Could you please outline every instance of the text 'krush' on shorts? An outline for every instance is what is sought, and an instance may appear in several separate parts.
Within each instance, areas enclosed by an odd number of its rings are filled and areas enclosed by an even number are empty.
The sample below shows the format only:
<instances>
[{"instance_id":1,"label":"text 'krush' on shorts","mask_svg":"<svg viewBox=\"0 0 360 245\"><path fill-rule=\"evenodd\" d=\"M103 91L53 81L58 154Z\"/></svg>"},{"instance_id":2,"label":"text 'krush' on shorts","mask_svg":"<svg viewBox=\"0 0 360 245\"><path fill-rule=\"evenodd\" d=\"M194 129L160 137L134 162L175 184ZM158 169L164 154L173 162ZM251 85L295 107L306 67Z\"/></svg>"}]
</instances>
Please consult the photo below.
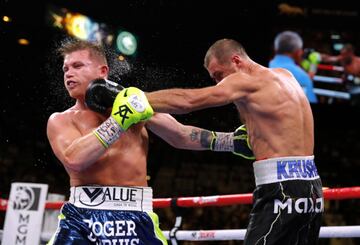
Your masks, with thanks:
<instances>
[{"instance_id":1,"label":"text 'krush' on shorts","mask_svg":"<svg viewBox=\"0 0 360 245\"><path fill-rule=\"evenodd\" d=\"M308 181L318 179L320 178L318 174L316 166L314 160L314 156L292 156L288 157L284 157L272 158L264 160L256 161L253 164L255 177L255 181L257 186L265 184L276 183L291 180L303 180Z\"/></svg>"},{"instance_id":2,"label":"text 'krush' on shorts","mask_svg":"<svg viewBox=\"0 0 360 245\"><path fill-rule=\"evenodd\" d=\"M280 180L284 180L298 178L310 179L318 176L317 168L316 167L313 159L309 159L305 160L301 160L281 160L277 161L277 178Z\"/></svg>"}]
</instances>

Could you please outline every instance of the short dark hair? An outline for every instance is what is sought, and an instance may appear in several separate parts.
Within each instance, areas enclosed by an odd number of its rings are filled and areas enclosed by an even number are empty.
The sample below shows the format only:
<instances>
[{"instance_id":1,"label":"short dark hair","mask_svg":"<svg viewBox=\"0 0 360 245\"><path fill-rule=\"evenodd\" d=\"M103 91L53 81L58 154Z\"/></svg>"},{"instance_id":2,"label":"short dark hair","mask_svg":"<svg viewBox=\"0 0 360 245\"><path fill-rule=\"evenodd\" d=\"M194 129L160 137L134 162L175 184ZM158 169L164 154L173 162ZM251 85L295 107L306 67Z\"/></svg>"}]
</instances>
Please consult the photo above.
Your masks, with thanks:
<instances>
[{"instance_id":1,"label":"short dark hair","mask_svg":"<svg viewBox=\"0 0 360 245\"><path fill-rule=\"evenodd\" d=\"M101 44L93 42L83 40L75 39L67 39L63 41L61 45L58 49L59 54L63 57L68 54L77 51L84 50L88 50L91 56L95 56L97 58L102 62L107 65L106 53L104 48Z\"/></svg>"},{"instance_id":2,"label":"short dark hair","mask_svg":"<svg viewBox=\"0 0 360 245\"><path fill-rule=\"evenodd\" d=\"M303 45L303 43L302 39L298 33L291 31L286 31L279 33L276 37L274 41L274 48L276 53L281 54L288 53L292 53L300 49L302 49Z\"/></svg>"},{"instance_id":3,"label":"short dark hair","mask_svg":"<svg viewBox=\"0 0 360 245\"><path fill-rule=\"evenodd\" d=\"M235 53L238 54L243 57L248 57L248 56L244 48L240 43L235 40L231 39L223 39L216 41L208 50L205 56L204 61L204 66L207 68L212 58L216 58L221 64L223 64L229 60L229 57Z\"/></svg>"}]
</instances>

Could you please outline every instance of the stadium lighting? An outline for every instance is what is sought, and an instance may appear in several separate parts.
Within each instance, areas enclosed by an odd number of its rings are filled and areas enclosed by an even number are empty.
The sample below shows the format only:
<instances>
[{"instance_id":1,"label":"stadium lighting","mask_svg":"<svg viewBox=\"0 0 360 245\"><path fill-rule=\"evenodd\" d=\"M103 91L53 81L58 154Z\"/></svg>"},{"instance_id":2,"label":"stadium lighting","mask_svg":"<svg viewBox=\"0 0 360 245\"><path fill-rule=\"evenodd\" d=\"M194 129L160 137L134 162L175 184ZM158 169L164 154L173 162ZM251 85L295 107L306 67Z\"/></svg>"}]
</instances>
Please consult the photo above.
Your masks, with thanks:
<instances>
[{"instance_id":1,"label":"stadium lighting","mask_svg":"<svg viewBox=\"0 0 360 245\"><path fill-rule=\"evenodd\" d=\"M2 18L4 22L10 22L11 20L11 18L7 16L3 16L3 18Z\"/></svg>"},{"instance_id":2,"label":"stadium lighting","mask_svg":"<svg viewBox=\"0 0 360 245\"><path fill-rule=\"evenodd\" d=\"M120 52L125 55L132 55L136 52L137 48L137 41L135 37L132 33L125 31L121 31L117 37L116 42L117 47Z\"/></svg>"}]
</instances>

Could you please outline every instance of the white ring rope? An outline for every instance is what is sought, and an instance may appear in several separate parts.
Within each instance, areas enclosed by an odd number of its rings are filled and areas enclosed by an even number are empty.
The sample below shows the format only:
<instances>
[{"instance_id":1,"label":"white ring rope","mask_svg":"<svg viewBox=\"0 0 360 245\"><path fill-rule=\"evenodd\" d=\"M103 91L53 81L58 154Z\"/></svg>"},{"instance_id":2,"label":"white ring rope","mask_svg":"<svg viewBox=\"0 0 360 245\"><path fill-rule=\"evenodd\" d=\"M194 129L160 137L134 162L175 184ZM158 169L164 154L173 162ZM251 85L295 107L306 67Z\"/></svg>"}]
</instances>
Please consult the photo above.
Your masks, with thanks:
<instances>
[{"instance_id":1,"label":"white ring rope","mask_svg":"<svg viewBox=\"0 0 360 245\"><path fill-rule=\"evenodd\" d=\"M180 230L176 232L176 240L201 241L229 240L244 240L245 235L246 233L246 229L230 229L226 230ZM360 237L360 225L358 226L337 226L321 227L320 232L320 238L347 238ZM169 238L169 231L164 231L163 233L168 240Z\"/></svg>"},{"instance_id":2,"label":"white ring rope","mask_svg":"<svg viewBox=\"0 0 360 245\"><path fill-rule=\"evenodd\" d=\"M198 241L205 241L228 240L244 240L246 229L229 229L227 230L178 230L175 235L177 240ZM360 225L356 226L333 226L321 227L320 232L320 238L351 238L360 237ZM41 233L41 241L49 241L54 233L46 232ZM171 240L169 236L170 231L162 231L167 239L167 240ZM0 239L2 234L2 230L0 230Z\"/></svg>"},{"instance_id":3,"label":"white ring rope","mask_svg":"<svg viewBox=\"0 0 360 245\"><path fill-rule=\"evenodd\" d=\"M314 93L319 95L331 97L343 99L350 100L351 98L351 97L350 93L337 91L324 89L317 88L313 88Z\"/></svg>"},{"instance_id":4,"label":"white ring rope","mask_svg":"<svg viewBox=\"0 0 360 245\"><path fill-rule=\"evenodd\" d=\"M313 79L313 80L317 82L334 83L341 83L339 84L343 83L343 79L341 78L332 77L324 76L315 75Z\"/></svg>"}]
</instances>

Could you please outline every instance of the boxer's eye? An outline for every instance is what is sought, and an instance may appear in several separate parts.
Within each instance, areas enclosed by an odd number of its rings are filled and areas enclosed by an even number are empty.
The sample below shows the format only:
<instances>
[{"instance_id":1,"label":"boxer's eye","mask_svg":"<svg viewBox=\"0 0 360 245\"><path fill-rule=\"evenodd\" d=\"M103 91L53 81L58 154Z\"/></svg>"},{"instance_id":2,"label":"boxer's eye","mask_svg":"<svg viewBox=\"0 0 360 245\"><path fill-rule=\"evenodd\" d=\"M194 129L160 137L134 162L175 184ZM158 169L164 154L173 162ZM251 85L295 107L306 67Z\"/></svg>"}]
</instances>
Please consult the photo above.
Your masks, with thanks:
<instances>
[{"instance_id":1,"label":"boxer's eye","mask_svg":"<svg viewBox=\"0 0 360 245\"><path fill-rule=\"evenodd\" d=\"M76 69L78 69L82 67L84 65L81 63L74 63L73 67Z\"/></svg>"},{"instance_id":2,"label":"boxer's eye","mask_svg":"<svg viewBox=\"0 0 360 245\"><path fill-rule=\"evenodd\" d=\"M213 78L216 82L220 82L223 78L223 73L221 72L216 72L213 74Z\"/></svg>"}]
</instances>

